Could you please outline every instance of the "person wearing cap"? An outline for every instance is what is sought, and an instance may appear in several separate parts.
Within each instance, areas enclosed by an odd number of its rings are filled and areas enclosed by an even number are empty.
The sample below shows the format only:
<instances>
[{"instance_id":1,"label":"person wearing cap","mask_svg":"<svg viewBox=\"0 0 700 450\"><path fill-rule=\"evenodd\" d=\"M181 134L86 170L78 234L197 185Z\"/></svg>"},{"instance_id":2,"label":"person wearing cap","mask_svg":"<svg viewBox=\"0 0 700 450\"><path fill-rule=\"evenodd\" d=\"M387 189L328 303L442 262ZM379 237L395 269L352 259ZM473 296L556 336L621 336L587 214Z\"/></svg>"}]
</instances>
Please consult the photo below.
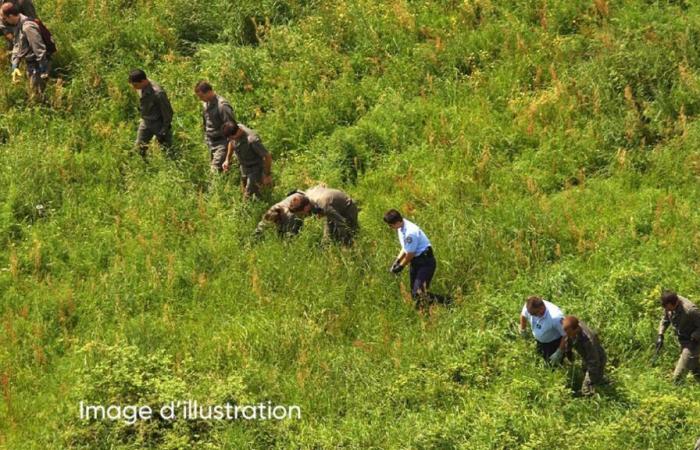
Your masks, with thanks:
<instances>
[{"instance_id":1,"label":"person wearing cap","mask_svg":"<svg viewBox=\"0 0 700 450\"><path fill-rule=\"evenodd\" d=\"M303 193L296 193L290 201L290 211L302 219L312 214L318 217L326 217L326 222L324 228L324 239L331 239L344 245L351 245L359 227L358 218L359 210L354 200L347 194L339 190L326 187L319 184Z\"/></svg>"},{"instance_id":2,"label":"person wearing cap","mask_svg":"<svg viewBox=\"0 0 700 450\"><path fill-rule=\"evenodd\" d=\"M521 311L520 320L520 334L526 337L526 329L528 322L533 335L537 343L536 346L537 351L545 360L554 365L560 364L564 356L566 341L566 334L564 331L562 323L564 317L562 311L555 305L536 296L531 296L527 300Z\"/></svg>"},{"instance_id":3,"label":"person wearing cap","mask_svg":"<svg viewBox=\"0 0 700 450\"><path fill-rule=\"evenodd\" d=\"M605 384L604 371L607 359L606 353L599 341L597 334L575 316L566 316L563 321L562 325L567 337L567 348L576 350L582 360L583 370L585 374L581 387L581 395L588 396L595 394L595 385Z\"/></svg>"},{"instance_id":4,"label":"person wearing cap","mask_svg":"<svg viewBox=\"0 0 700 450\"><path fill-rule=\"evenodd\" d=\"M222 134L228 140L226 156L222 164L223 171L228 171L231 164L231 159L234 154L238 163L241 176L241 185L245 199L254 196L259 196L262 186L272 186L272 176L271 172L272 162L272 157L263 144L259 136L251 129L239 123L227 122L222 126Z\"/></svg>"},{"instance_id":5,"label":"person wearing cap","mask_svg":"<svg viewBox=\"0 0 700 450\"><path fill-rule=\"evenodd\" d=\"M410 265L409 277L412 297L416 307L420 309L432 303L447 303L446 297L431 293L428 290L435 273L437 265L431 242L421 228L414 223L404 218L398 210L390 209L384 215L383 220L390 228L396 230L401 249L390 269L391 273L398 274L406 267Z\"/></svg>"},{"instance_id":6,"label":"person wearing cap","mask_svg":"<svg viewBox=\"0 0 700 450\"><path fill-rule=\"evenodd\" d=\"M663 345L665 331L671 324L675 328L681 352L673 374L673 381L680 384L689 372L692 372L695 378L700 381L700 368L698 361L700 354L700 310L690 301L672 291L664 291L661 296L660 303L664 310L663 316L659 325L657 341L657 349L660 350Z\"/></svg>"}]
</instances>

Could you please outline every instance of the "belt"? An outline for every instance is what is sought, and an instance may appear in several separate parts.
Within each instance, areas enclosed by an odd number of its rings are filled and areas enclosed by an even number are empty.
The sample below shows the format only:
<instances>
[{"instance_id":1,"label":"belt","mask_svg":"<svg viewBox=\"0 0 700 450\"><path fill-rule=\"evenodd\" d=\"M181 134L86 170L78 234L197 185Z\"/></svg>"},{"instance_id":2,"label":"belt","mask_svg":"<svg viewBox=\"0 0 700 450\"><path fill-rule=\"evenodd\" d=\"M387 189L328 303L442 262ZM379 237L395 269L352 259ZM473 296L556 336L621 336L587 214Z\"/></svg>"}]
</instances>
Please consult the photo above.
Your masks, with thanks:
<instances>
[{"instance_id":1,"label":"belt","mask_svg":"<svg viewBox=\"0 0 700 450\"><path fill-rule=\"evenodd\" d=\"M414 258L414 260L422 258L426 258L433 257L433 251L431 246L429 246L424 252Z\"/></svg>"}]
</instances>

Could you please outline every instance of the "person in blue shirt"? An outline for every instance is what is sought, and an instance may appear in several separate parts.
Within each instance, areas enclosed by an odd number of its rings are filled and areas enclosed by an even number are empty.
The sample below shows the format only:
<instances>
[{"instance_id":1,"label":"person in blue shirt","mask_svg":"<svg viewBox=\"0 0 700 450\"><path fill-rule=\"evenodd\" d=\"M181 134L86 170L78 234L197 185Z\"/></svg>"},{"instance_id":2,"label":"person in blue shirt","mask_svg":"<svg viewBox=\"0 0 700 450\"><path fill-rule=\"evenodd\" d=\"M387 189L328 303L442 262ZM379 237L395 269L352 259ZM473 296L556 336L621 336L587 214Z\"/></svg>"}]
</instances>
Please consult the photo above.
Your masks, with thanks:
<instances>
[{"instance_id":1,"label":"person in blue shirt","mask_svg":"<svg viewBox=\"0 0 700 450\"><path fill-rule=\"evenodd\" d=\"M520 316L520 333L524 338L527 334L526 328L529 323L533 335L537 343L537 351L544 359L549 361L552 365L557 365L561 363L566 351L566 334L563 327L564 314L559 307L537 296L530 296L523 307Z\"/></svg>"},{"instance_id":2,"label":"person in blue shirt","mask_svg":"<svg viewBox=\"0 0 700 450\"><path fill-rule=\"evenodd\" d=\"M397 274L410 264L410 280L412 296L418 309L433 302L448 303L448 298L435 294L429 293L428 290L436 269L436 261L430 241L423 231L415 224L403 218L397 210L391 209L385 213L384 220L391 228L396 230L401 247L401 250L390 269L392 273Z\"/></svg>"}]
</instances>

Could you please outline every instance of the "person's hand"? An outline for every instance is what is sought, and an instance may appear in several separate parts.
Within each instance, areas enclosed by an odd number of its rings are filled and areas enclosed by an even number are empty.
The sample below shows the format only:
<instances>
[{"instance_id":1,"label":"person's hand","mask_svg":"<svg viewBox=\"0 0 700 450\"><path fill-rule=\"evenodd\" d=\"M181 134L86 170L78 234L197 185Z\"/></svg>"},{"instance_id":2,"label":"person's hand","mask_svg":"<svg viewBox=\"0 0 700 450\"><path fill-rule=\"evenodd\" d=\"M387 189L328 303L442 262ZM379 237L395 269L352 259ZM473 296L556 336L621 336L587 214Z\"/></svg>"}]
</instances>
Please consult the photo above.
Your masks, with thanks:
<instances>
[{"instance_id":1,"label":"person's hand","mask_svg":"<svg viewBox=\"0 0 700 450\"><path fill-rule=\"evenodd\" d=\"M664 335L660 334L661 335L658 335L656 342L656 350L657 352L660 351L663 346L664 342Z\"/></svg>"},{"instance_id":2,"label":"person's hand","mask_svg":"<svg viewBox=\"0 0 700 450\"><path fill-rule=\"evenodd\" d=\"M400 273L404 268L405 267L398 262L395 262L390 269L391 273L396 274Z\"/></svg>"},{"instance_id":3,"label":"person's hand","mask_svg":"<svg viewBox=\"0 0 700 450\"><path fill-rule=\"evenodd\" d=\"M521 338L526 339L524 338L528 338L529 334L527 329L525 328L521 328L519 332Z\"/></svg>"},{"instance_id":4,"label":"person's hand","mask_svg":"<svg viewBox=\"0 0 700 450\"><path fill-rule=\"evenodd\" d=\"M230 167L230 163L228 159L224 161L222 165L222 168L224 172L228 172L228 171Z\"/></svg>"},{"instance_id":5,"label":"person's hand","mask_svg":"<svg viewBox=\"0 0 700 450\"><path fill-rule=\"evenodd\" d=\"M264 175L263 178L262 182L263 186L271 186L272 184L272 176L270 175Z\"/></svg>"},{"instance_id":6,"label":"person's hand","mask_svg":"<svg viewBox=\"0 0 700 450\"><path fill-rule=\"evenodd\" d=\"M22 73L20 69L18 68L14 68L12 72L12 83L18 83L20 82L22 77Z\"/></svg>"},{"instance_id":7,"label":"person's hand","mask_svg":"<svg viewBox=\"0 0 700 450\"><path fill-rule=\"evenodd\" d=\"M48 62L44 61L38 65L38 70L41 79L47 79L49 76L49 66Z\"/></svg>"},{"instance_id":8,"label":"person's hand","mask_svg":"<svg viewBox=\"0 0 700 450\"><path fill-rule=\"evenodd\" d=\"M549 358L549 360L550 364L555 365L556 365L560 364L563 358L563 353L561 349L557 349Z\"/></svg>"}]
</instances>

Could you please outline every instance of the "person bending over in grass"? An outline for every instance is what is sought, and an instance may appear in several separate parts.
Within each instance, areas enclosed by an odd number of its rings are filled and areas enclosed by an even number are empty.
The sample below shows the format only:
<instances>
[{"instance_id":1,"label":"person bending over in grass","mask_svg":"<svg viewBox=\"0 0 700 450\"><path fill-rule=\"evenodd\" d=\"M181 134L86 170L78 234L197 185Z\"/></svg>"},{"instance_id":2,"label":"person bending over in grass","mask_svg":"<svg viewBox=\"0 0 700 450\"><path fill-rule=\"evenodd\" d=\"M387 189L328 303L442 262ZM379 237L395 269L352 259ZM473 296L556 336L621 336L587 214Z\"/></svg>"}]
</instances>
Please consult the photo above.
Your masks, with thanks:
<instances>
[{"instance_id":1,"label":"person bending over in grass","mask_svg":"<svg viewBox=\"0 0 700 450\"><path fill-rule=\"evenodd\" d=\"M433 303L440 303L445 304L449 303L449 298L428 292L428 290L436 269L436 261L431 243L420 227L406 219L394 208L385 213L383 220L392 229L396 230L401 249L390 269L391 273L398 274L408 265L410 265L410 280L412 297L415 303L416 308L420 309Z\"/></svg>"},{"instance_id":2,"label":"person bending over in grass","mask_svg":"<svg viewBox=\"0 0 700 450\"><path fill-rule=\"evenodd\" d=\"M275 225L279 236L292 235L297 235L303 224L303 220L299 218L293 213L289 209L291 202L295 195L302 192L296 191L289 193L287 197L270 207L256 227L255 235L260 237L268 226Z\"/></svg>"},{"instance_id":3,"label":"person bending over in grass","mask_svg":"<svg viewBox=\"0 0 700 450\"><path fill-rule=\"evenodd\" d=\"M302 219L312 214L318 217L325 217L326 221L324 229L324 240L329 238L334 241L348 246L353 243L354 236L359 228L358 219L359 210L354 200L344 192L320 185L312 188L303 193L298 193L294 195L290 202L289 210Z\"/></svg>"},{"instance_id":4,"label":"person bending over in grass","mask_svg":"<svg viewBox=\"0 0 700 450\"><path fill-rule=\"evenodd\" d=\"M563 328L567 336L567 348L572 348L581 356L584 374L585 373L581 388L582 395L587 396L593 395L596 392L594 386L605 383L604 370L607 359L605 351L599 341L597 334L589 328L575 316L566 316L563 321Z\"/></svg>"},{"instance_id":5,"label":"person bending over in grass","mask_svg":"<svg viewBox=\"0 0 700 450\"><path fill-rule=\"evenodd\" d=\"M227 172L231 164L231 158L234 154L239 164L241 179L241 185L245 198L260 195L260 191L263 186L268 187L272 185L272 176L271 172L272 162L272 157L256 133L242 124L237 124L233 122L228 122L223 125L222 133L228 141L227 152L221 168Z\"/></svg>"},{"instance_id":6,"label":"person bending over in grass","mask_svg":"<svg viewBox=\"0 0 700 450\"><path fill-rule=\"evenodd\" d=\"M16 6L19 13L31 20L36 19L37 15L32 0L9 0L2 3L7 4L12 4ZM12 50L12 44L14 37L16 26L11 24L5 19L4 14L0 12L0 32L5 37L8 42L8 49Z\"/></svg>"},{"instance_id":7,"label":"person bending over in grass","mask_svg":"<svg viewBox=\"0 0 700 450\"><path fill-rule=\"evenodd\" d=\"M537 351L545 360L554 365L560 364L564 356L566 342L564 329L562 325L563 317L562 311L555 305L536 296L531 296L527 300L521 311L520 320L520 333L523 338L527 336L526 326L529 322L534 337L537 343L536 347Z\"/></svg>"},{"instance_id":8,"label":"person bending over in grass","mask_svg":"<svg viewBox=\"0 0 700 450\"><path fill-rule=\"evenodd\" d=\"M674 325L681 350L681 354L677 362L673 375L674 382L679 383L683 381L689 371L695 376L696 380L700 381L700 368L698 361L700 354L700 311L693 303L671 291L664 291L660 300L664 313L659 326L657 341L657 352L663 346L664 334L669 325Z\"/></svg>"},{"instance_id":9,"label":"person bending over in grass","mask_svg":"<svg viewBox=\"0 0 700 450\"><path fill-rule=\"evenodd\" d=\"M23 59L26 63L27 74L33 93L42 94L49 76L51 57L49 42L45 41L42 35L41 27L37 20L21 13L19 6L7 1L0 8L6 31L11 30L13 34L13 46L11 58L12 81L16 83L20 81L22 75L19 66Z\"/></svg>"}]
</instances>

